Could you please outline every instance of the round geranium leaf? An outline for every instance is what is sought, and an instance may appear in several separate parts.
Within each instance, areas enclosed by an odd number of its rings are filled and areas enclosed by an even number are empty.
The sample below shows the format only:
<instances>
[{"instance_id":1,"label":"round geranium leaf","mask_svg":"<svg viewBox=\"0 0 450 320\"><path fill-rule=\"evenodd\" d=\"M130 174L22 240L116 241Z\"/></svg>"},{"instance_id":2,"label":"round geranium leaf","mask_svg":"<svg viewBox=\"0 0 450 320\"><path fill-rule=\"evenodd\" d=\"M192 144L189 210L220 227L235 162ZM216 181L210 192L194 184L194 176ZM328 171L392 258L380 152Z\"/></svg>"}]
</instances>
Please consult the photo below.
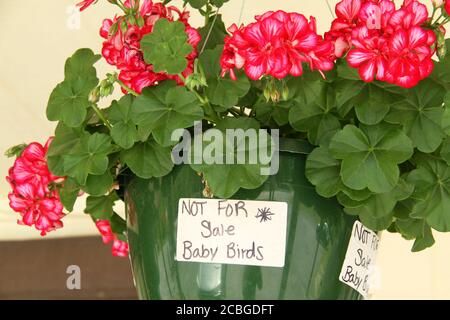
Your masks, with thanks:
<instances>
[{"instance_id":1,"label":"round geranium leaf","mask_svg":"<svg viewBox=\"0 0 450 320\"><path fill-rule=\"evenodd\" d=\"M301 132L307 132L309 141L315 145L328 145L331 138L341 127L340 122L334 111L336 104L334 89L328 85L326 86L322 86L320 93L317 98L305 104L301 103L301 99L290 109L289 116L289 121L294 129Z\"/></svg>"},{"instance_id":2,"label":"round geranium leaf","mask_svg":"<svg viewBox=\"0 0 450 320\"><path fill-rule=\"evenodd\" d=\"M413 196L417 201L410 216L417 218L425 218L428 224L437 231L446 232L450 231L450 167L446 162L429 156L426 161L420 161L417 169L411 172L408 176L407 181L415 185L415 191Z\"/></svg>"},{"instance_id":3,"label":"round geranium leaf","mask_svg":"<svg viewBox=\"0 0 450 320\"><path fill-rule=\"evenodd\" d=\"M250 83L247 77L245 77L242 73L238 73L237 79L233 80L228 77L221 77L220 59L222 52L223 46L219 46L212 50L206 50L200 57L200 62L202 65L207 81L208 85L205 90L207 96L210 102L214 105L222 107L219 111L225 111L231 107L235 106L238 102L240 98L244 97L248 92L250 88Z\"/></svg>"},{"instance_id":4,"label":"round geranium leaf","mask_svg":"<svg viewBox=\"0 0 450 320\"><path fill-rule=\"evenodd\" d=\"M170 148L165 148L153 141L149 141L144 143L138 143L130 149L122 151L121 156L122 159L137 176L145 179L164 176L171 172L173 168L173 163L171 157L171 152Z\"/></svg>"},{"instance_id":5,"label":"round geranium leaf","mask_svg":"<svg viewBox=\"0 0 450 320\"><path fill-rule=\"evenodd\" d=\"M144 36L141 41L141 49L143 53L145 62L153 65L153 70L156 72L165 72L174 75L182 73L187 67L187 57L193 50L192 46L188 43L188 37L185 31L185 25L179 21L170 21L164 18L160 18L155 24L152 32Z\"/></svg>"},{"instance_id":6,"label":"round geranium leaf","mask_svg":"<svg viewBox=\"0 0 450 320\"><path fill-rule=\"evenodd\" d=\"M172 141L172 133L177 129L192 127L195 121L200 121L203 117L204 113L200 103L196 96L184 87L177 87L171 84L160 87L145 89L142 95L137 98L134 103L131 117L138 126L139 132L147 131L152 133L155 140L163 146L169 146L173 145L178 141Z\"/></svg>"},{"instance_id":7,"label":"round geranium leaf","mask_svg":"<svg viewBox=\"0 0 450 320\"><path fill-rule=\"evenodd\" d=\"M115 192L110 193L112 194L101 196L96 197L92 196L87 197L86 202L86 207L84 212L90 215L95 219L105 220L109 220L113 216L114 212L113 210L114 204L118 199L118 198Z\"/></svg>"},{"instance_id":8,"label":"round geranium leaf","mask_svg":"<svg viewBox=\"0 0 450 320\"><path fill-rule=\"evenodd\" d=\"M382 89L372 84L368 84L357 97L355 103L355 108L356 114L359 120L363 123L367 125L374 125L380 123L385 117L388 113L390 109L390 105L397 99L393 94Z\"/></svg>"},{"instance_id":9,"label":"round geranium leaf","mask_svg":"<svg viewBox=\"0 0 450 320\"><path fill-rule=\"evenodd\" d=\"M443 144L441 148L441 150L440 154L442 158L446 161L449 166L450 164L450 137L447 137Z\"/></svg>"},{"instance_id":10,"label":"round geranium leaf","mask_svg":"<svg viewBox=\"0 0 450 320\"><path fill-rule=\"evenodd\" d=\"M114 142L121 147L125 149L131 148L138 139L138 133L137 128L135 124L131 118L131 113L133 101L133 97L129 95L126 95L118 101L113 102L109 111L109 119L113 126L111 130L111 136Z\"/></svg>"},{"instance_id":11,"label":"round geranium leaf","mask_svg":"<svg viewBox=\"0 0 450 320\"><path fill-rule=\"evenodd\" d=\"M259 148L261 144L270 142L263 142L260 136L257 144L250 144L245 135L245 130L250 129L259 129L259 123L255 119L247 118L226 118L214 129L204 134L207 135L214 130L218 130L225 131L229 129L239 129L242 135L235 131L236 135L227 133L221 144L215 142L210 144L204 141L203 153L200 160L193 151L194 157L191 166L194 170L202 174L210 189L211 193L215 196L223 198L228 198L235 194L240 188L249 189L255 189L259 187L268 179L268 175L263 173L263 169L270 164L262 163L258 157L262 153ZM218 132L220 137L223 137L224 133ZM250 160L254 157L254 161Z\"/></svg>"},{"instance_id":12,"label":"round geranium leaf","mask_svg":"<svg viewBox=\"0 0 450 320\"><path fill-rule=\"evenodd\" d=\"M63 121L68 127L77 127L81 125L85 119L87 114L87 108L91 105L88 98L90 93L98 84L98 79L96 75L96 71L93 65L99 60L100 56L96 55L89 49L80 49L73 54L66 62L65 67L65 80L57 85L50 96L46 110L47 118L51 121Z\"/></svg>"},{"instance_id":13,"label":"round geranium leaf","mask_svg":"<svg viewBox=\"0 0 450 320\"><path fill-rule=\"evenodd\" d=\"M385 120L391 123L401 124L413 143L414 147L425 153L432 153L439 147L444 137L443 122L444 109L442 106L444 99L445 89L437 83L429 79L422 81L419 85L409 90L404 99L392 105L391 110Z\"/></svg>"},{"instance_id":14,"label":"round geranium leaf","mask_svg":"<svg viewBox=\"0 0 450 320\"><path fill-rule=\"evenodd\" d=\"M111 143L111 139L108 135L97 133L91 135L87 134L81 138L78 144L72 149L68 155L64 156L64 161L63 163L65 172L76 180L81 185L85 185L88 174L101 175L105 173L108 167L109 160L107 156L115 150Z\"/></svg>"},{"instance_id":15,"label":"round geranium leaf","mask_svg":"<svg viewBox=\"0 0 450 320\"><path fill-rule=\"evenodd\" d=\"M359 128L353 125L348 125L333 137L330 146L331 152L335 158L342 159L341 176L344 183L347 187L357 190L362 190L366 188L375 193L384 193L390 191L397 185L399 178L399 171L398 164L407 160L412 156L413 150L412 144L409 138L397 127L386 124L381 124L374 126L362 126Z\"/></svg>"},{"instance_id":16,"label":"round geranium leaf","mask_svg":"<svg viewBox=\"0 0 450 320\"><path fill-rule=\"evenodd\" d=\"M340 171L341 165L340 161L333 158L326 146L317 148L308 156L306 164L306 175L309 180L316 188L317 193L322 196L328 198L335 196L343 187L340 175Z\"/></svg>"}]
</instances>

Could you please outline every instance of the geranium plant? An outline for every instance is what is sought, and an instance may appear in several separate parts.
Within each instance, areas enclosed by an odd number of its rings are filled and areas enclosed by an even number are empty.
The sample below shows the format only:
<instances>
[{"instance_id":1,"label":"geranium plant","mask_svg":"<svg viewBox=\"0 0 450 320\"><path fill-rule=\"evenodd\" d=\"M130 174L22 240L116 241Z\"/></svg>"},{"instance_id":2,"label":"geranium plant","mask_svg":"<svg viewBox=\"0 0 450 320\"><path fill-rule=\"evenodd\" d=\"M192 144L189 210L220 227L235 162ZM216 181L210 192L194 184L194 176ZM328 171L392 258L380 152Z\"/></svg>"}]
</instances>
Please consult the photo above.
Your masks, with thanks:
<instances>
[{"instance_id":1,"label":"geranium plant","mask_svg":"<svg viewBox=\"0 0 450 320\"><path fill-rule=\"evenodd\" d=\"M318 35L315 20L299 13L269 12L256 16L254 23L226 27L218 10L229 0L185 0L183 8L175 8L168 0L158 3L147 0L107 0L122 11L120 15L104 20L99 33L104 40L101 55L94 54L90 49L80 49L66 61L64 79L51 93L47 108L47 119L58 122L54 136L43 146L36 143L10 148L8 155L18 157L7 178L13 189L9 196L11 207L21 215L20 223L40 229L42 235L61 227L65 212L71 212L79 194L88 193L85 212L91 215L106 242L113 241L113 254L127 256L125 222L114 210L114 204L118 199L118 178L125 170L141 178L161 177L170 173L174 166L170 153L176 143L170 139L175 129L192 129L195 121L202 121L205 129L250 128L279 129L282 138L307 139L314 148L306 163L306 175L321 196L328 198L335 197L349 215L356 215L369 229L398 232L407 239L415 239L413 251L423 250L434 243L431 229L450 232L450 55L445 52L450 43L446 42L444 25L450 21L450 1L434 0L431 15L425 5L415 0L407 0L399 7L389 0L343 0L336 5L336 18L325 36ZM252 189L260 187L268 177L259 174L259 166L240 164L229 165L193 164L192 168L200 174L205 182L208 195L227 199L241 188ZM94 64L102 58L116 68L100 82ZM198 29L190 25L188 7L204 16L206 24ZM102 105L102 99L112 94L119 86L124 97L108 106ZM103 1L85 0L78 4L81 10Z\"/></svg>"}]
</instances>

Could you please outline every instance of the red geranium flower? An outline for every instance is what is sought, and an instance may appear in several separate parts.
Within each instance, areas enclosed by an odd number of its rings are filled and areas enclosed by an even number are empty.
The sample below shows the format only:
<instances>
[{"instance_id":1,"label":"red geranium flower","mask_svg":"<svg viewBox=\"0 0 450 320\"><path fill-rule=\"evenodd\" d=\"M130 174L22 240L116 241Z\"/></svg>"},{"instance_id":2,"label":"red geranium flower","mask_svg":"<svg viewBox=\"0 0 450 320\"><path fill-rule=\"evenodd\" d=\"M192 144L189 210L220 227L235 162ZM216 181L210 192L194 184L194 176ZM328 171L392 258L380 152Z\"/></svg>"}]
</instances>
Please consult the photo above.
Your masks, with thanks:
<instances>
[{"instance_id":1,"label":"red geranium flower","mask_svg":"<svg viewBox=\"0 0 450 320\"><path fill-rule=\"evenodd\" d=\"M415 0L405 0L400 8L396 9L393 1L387 0L343 0L336 6L337 19L333 22L330 32L326 34L326 38L335 42L335 56L344 56L348 50L347 58L348 64L352 67L357 68L362 79L367 82L375 80L386 81L407 88L414 86L421 80L429 76L433 69L432 57L435 52L436 37L432 31L422 27L428 20L428 12L426 6Z\"/></svg>"},{"instance_id":2,"label":"red geranium flower","mask_svg":"<svg viewBox=\"0 0 450 320\"><path fill-rule=\"evenodd\" d=\"M22 153L16 160L12 168L10 168L7 180L10 184L13 191L9 193L10 207L16 212L20 213L21 218L17 223L25 225L33 226L44 235L49 232L63 226L61 219L65 216L58 192L51 185L63 182L64 178L54 176L49 170L45 156L52 139L49 139L45 146L35 142L27 146Z\"/></svg>"},{"instance_id":3,"label":"red geranium flower","mask_svg":"<svg viewBox=\"0 0 450 320\"><path fill-rule=\"evenodd\" d=\"M188 41L194 49L188 57L188 67L181 73L185 78L193 72L193 64L194 60L197 56L196 48L201 40L200 35L197 30L191 27L187 21L189 13L183 12L172 6L167 7L160 3L153 4L153 1L145 0L140 7L140 13L144 20L145 25L141 27L129 24L125 33L119 27L115 34L110 34L110 30L114 23L117 23L123 17L115 17L114 20L108 19L104 20L100 31L100 35L107 40L103 43L102 54L108 63L115 66L120 70L119 79L130 88L140 93L146 87L155 85L164 80L171 79L176 80L180 85L182 82L178 75L169 75L165 73L157 73L153 71L153 66L149 64L145 63L142 52L140 49L140 42L143 36L152 32L154 25L158 19L163 18L173 21L177 20L183 22L186 26L185 31L188 36ZM135 5L135 3L125 2L125 5L129 7Z\"/></svg>"},{"instance_id":4,"label":"red geranium flower","mask_svg":"<svg viewBox=\"0 0 450 320\"><path fill-rule=\"evenodd\" d=\"M108 220L97 220L96 223L97 228L102 236L102 239L105 244L109 243L113 240L112 251L112 255L120 257L127 257L129 253L129 248L128 244L124 241L118 239L117 237L112 231L110 223Z\"/></svg>"},{"instance_id":5,"label":"red geranium flower","mask_svg":"<svg viewBox=\"0 0 450 320\"><path fill-rule=\"evenodd\" d=\"M239 28L233 24L228 31L232 34L225 39L225 44L221 60L222 76L229 72L232 79L236 78L234 69L244 69L248 77L253 80L258 80L263 76L270 76L280 79L288 75L299 76L303 73L303 63L308 63L312 69L323 71L332 69L334 65L334 48L332 43L325 41L317 34L314 17L309 22L303 15L295 13L287 13L283 11L269 12L256 17L256 22Z\"/></svg>"}]
</instances>

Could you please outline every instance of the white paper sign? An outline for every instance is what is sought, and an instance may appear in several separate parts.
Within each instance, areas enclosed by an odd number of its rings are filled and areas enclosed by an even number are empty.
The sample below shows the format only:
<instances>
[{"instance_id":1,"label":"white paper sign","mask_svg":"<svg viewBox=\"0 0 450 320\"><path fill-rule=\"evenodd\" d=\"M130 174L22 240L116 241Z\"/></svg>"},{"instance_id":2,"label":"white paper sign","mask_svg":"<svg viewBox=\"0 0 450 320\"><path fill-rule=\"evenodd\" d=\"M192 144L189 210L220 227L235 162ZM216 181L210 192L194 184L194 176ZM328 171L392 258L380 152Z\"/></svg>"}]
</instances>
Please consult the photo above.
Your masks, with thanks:
<instances>
[{"instance_id":1,"label":"white paper sign","mask_svg":"<svg viewBox=\"0 0 450 320\"><path fill-rule=\"evenodd\" d=\"M286 231L287 223L287 203L281 202L207 199L180 199L178 210L177 243L176 260L183 261L261 266L283 267L285 262Z\"/></svg>"},{"instance_id":2,"label":"white paper sign","mask_svg":"<svg viewBox=\"0 0 450 320\"><path fill-rule=\"evenodd\" d=\"M344 262L340 275L340 281L348 285L359 292L362 296L366 298L369 292L371 281L371 276L374 270L376 270L375 265L376 255L378 250L379 238L377 234L366 228L361 222L356 221L353 226L352 233Z\"/></svg>"}]
</instances>

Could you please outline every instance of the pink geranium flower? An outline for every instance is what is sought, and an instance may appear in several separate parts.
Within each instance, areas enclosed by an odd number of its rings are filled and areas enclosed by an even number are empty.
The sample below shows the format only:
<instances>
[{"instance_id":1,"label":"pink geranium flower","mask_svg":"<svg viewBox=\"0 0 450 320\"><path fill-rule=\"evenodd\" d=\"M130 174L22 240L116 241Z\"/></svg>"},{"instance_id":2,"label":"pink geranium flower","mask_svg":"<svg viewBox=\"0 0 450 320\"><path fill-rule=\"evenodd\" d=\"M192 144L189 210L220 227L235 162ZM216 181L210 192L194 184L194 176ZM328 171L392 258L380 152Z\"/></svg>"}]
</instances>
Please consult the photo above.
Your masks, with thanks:
<instances>
[{"instance_id":1,"label":"pink geranium flower","mask_svg":"<svg viewBox=\"0 0 450 320\"><path fill-rule=\"evenodd\" d=\"M120 257L127 257L129 253L129 248L128 244L124 241L118 239L116 235L112 231L110 223L108 220L97 220L96 223L97 228L102 236L102 239L105 244L113 242L112 249L112 255Z\"/></svg>"},{"instance_id":2,"label":"pink geranium flower","mask_svg":"<svg viewBox=\"0 0 450 320\"><path fill-rule=\"evenodd\" d=\"M140 94L143 88L156 85L161 81L169 79L175 80L180 84L184 84L178 75L169 75L165 73L157 73L153 71L153 66L149 64L145 63L142 52L140 49L140 42L143 36L152 32L154 24L161 18L165 18L171 21L179 21L184 23L186 27L185 31L188 37L188 41L194 49L187 57L188 61L188 67L181 73L185 77L189 76L193 71L193 65L194 61L197 56L197 47L201 40L201 36L196 29L191 27L188 23L189 13L180 10L172 6L165 7L162 3L156 3L146 0L142 4L139 11L144 20L144 26L140 27L136 25L128 24L126 32L123 32L119 27L115 34L110 34L112 25L122 19L122 17L115 17L113 20L109 19L104 20L100 29L100 35L105 39L102 50L102 55L108 63L115 66L120 70L119 79L126 85ZM128 1L124 4L128 7L136 6L138 2Z\"/></svg>"},{"instance_id":3,"label":"pink geranium flower","mask_svg":"<svg viewBox=\"0 0 450 320\"><path fill-rule=\"evenodd\" d=\"M59 228L63 226L61 219L65 216L58 192L52 185L62 183L65 178L54 176L49 170L45 156L52 139L50 138L45 146L35 142L28 145L16 160L12 168L10 168L7 180L10 184L12 189L8 196L10 203L10 207L21 215L21 219L17 222L22 225L33 226L40 231L42 235Z\"/></svg>"},{"instance_id":4,"label":"pink geranium flower","mask_svg":"<svg viewBox=\"0 0 450 320\"><path fill-rule=\"evenodd\" d=\"M258 80L264 76L270 76L281 79L288 75L299 76L303 73L303 63L308 63L311 69L317 69L323 71L332 69L334 65L334 45L328 41L324 41L322 37L317 34L314 17L309 20L303 15L296 13L287 13L283 11L269 12L256 17L256 21L246 26L239 27L232 25L228 31L232 34L225 39L225 44L221 59L222 76L229 72L232 79L236 79L234 69L244 69L248 77L253 80Z\"/></svg>"},{"instance_id":5,"label":"pink geranium flower","mask_svg":"<svg viewBox=\"0 0 450 320\"><path fill-rule=\"evenodd\" d=\"M402 6L396 10L394 2L389 0L343 0L336 7L337 18L332 24L331 30L326 34L326 38L335 42L335 54L339 57L347 54L348 64L352 67L357 68L362 79L368 83L375 80L386 81L407 88L414 86L420 81L430 75L434 66L432 57L435 52L436 37L433 31L423 27L429 19L427 7L423 4L416 0L405 0Z\"/></svg>"}]
</instances>

